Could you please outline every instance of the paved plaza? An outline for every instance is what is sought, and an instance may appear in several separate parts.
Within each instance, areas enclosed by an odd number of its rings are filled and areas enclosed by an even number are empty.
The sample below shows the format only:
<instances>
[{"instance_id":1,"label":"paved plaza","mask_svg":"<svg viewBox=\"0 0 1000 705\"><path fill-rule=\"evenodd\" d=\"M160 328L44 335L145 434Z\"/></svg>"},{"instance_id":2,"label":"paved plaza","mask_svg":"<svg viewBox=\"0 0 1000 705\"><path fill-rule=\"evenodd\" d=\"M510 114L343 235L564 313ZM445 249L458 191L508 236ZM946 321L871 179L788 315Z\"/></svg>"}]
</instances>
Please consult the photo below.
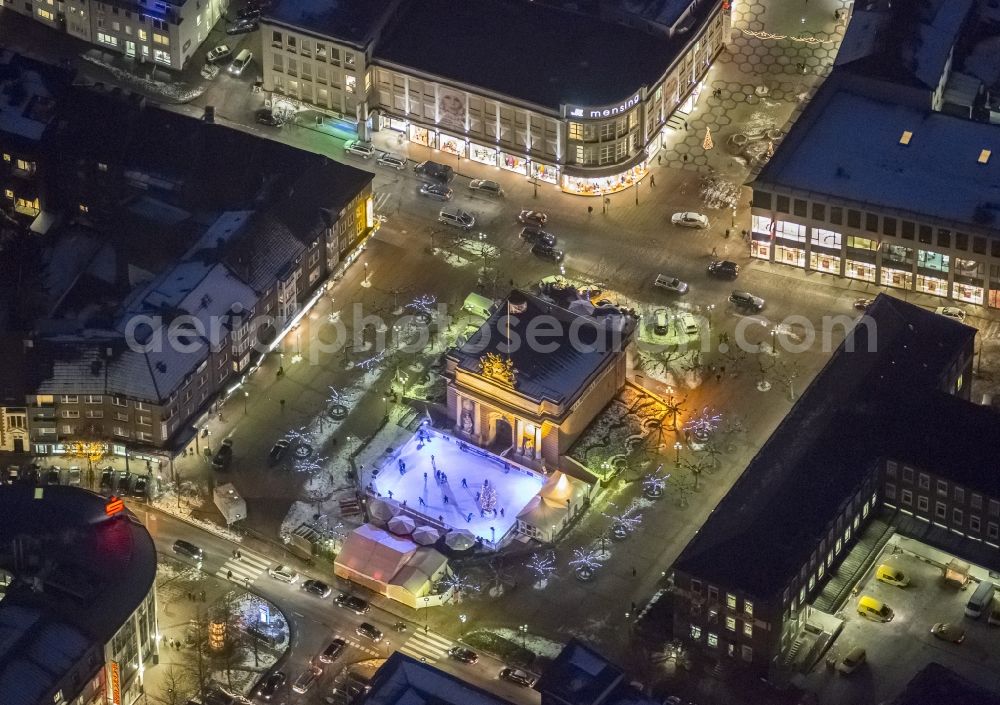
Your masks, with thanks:
<instances>
[{"instance_id":1,"label":"paved plaza","mask_svg":"<svg viewBox=\"0 0 1000 705\"><path fill-rule=\"evenodd\" d=\"M406 505L409 510L439 521L453 529L464 529L487 541L496 541L507 535L516 523L518 514L543 486L545 480L541 475L441 432L423 429L414 434L398 452L387 459L370 474L366 472L364 479L371 483L369 489ZM495 490L495 506L493 511L484 511L482 496Z\"/></svg>"}]
</instances>

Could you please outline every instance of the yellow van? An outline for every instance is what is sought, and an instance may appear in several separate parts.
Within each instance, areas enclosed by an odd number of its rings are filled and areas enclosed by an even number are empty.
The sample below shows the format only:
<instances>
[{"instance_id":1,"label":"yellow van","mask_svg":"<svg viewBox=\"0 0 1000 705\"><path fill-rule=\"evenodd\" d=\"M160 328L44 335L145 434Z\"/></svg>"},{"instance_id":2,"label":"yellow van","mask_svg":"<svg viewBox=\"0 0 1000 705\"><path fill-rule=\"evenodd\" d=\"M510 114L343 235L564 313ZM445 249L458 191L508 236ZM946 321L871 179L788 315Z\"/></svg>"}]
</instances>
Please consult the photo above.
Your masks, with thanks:
<instances>
[{"instance_id":1,"label":"yellow van","mask_svg":"<svg viewBox=\"0 0 1000 705\"><path fill-rule=\"evenodd\" d=\"M893 611L887 605L872 597L868 596L862 596L859 601L857 609L859 614L873 621L884 622L888 622L892 620L894 616Z\"/></svg>"},{"instance_id":2,"label":"yellow van","mask_svg":"<svg viewBox=\"0 0 1000 705\"><path fill-rule=\"evenodd\" d=\"M899 587L905 587L909 584L910 580L903 572L886 564L878 565L876 572L876 579L887 584Z\"/></svg>"}]
</instances>

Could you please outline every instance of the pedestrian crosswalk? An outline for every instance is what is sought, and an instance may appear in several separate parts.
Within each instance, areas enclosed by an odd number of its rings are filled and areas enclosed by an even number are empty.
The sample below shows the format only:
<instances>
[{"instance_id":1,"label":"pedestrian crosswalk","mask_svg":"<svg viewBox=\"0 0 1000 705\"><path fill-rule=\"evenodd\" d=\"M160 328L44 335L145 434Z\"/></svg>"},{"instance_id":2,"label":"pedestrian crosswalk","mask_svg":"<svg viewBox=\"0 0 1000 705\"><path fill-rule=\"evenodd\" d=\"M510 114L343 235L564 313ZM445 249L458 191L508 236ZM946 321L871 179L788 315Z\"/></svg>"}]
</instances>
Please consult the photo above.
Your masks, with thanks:
<instances>
[{"instance_id":1,"label":"pedestrian crosswalk","mask_svg":"<svg viewBox=\"0 0 1000 705\"><path fill-rule=\"evenodd\" d=\"M239 583L253 582L270 566L270 561L253 553L240 550L240 558L233 557L226 561L221 568L215 575L220 578L229 579Z\"/></svg>"},{"instance_id":2,"label":"pedestrian crosswalk","mask_svg":"<svg viewBox=\"0 0 1000 705\"><path fill-rule=\"evenodd\" d=\"M386 207L391 194L388 192L375 192L374 197L374 210L377 212L382 212Z\"/></svg>"},{"instance_id":3,"label":"pedestrian crosswalk","mask_svg":"<svg viewBox=\"0 0 1000 705\"><path fill-rule=\"evenodd\" d=\"M425 632L419 629L400 647L399 651L422 661L433 662L443 657L453 645L453 641L432 632Z\"/></svg>"},{"instance_id":4,"label":"pedestrian crosswalk","mask_svg":"<svg viewBox=\"0 0 1000 705\"><path fill-rule=\"evenodd\" d=\"M980 331L981 338L985 340L990 340L1000 338L1000 321L990 321L988 325Z\"/></svg>"}]
</instances>

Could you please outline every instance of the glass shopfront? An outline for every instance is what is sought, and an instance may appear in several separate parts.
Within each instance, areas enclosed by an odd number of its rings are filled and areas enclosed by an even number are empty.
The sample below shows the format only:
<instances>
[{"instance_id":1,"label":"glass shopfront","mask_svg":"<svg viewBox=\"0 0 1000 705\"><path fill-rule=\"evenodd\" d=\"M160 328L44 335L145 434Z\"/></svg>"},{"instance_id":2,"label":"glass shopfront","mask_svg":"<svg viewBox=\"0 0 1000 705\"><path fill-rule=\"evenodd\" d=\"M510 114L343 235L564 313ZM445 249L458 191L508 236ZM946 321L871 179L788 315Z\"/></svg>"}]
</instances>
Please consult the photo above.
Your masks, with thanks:
<instances>
[{"instance_id":1,"label":"glass shopfront","mask_svg":"<svg viewBox=\"0 0 1000 705\"><path fill-rule=\"evenodd\" d=\"M562 187L564 191L580 195L598 195L609 194L624 190L632 186L645 175L647 168L646 162L644 161L634 167L622 173L605 177L592 178L564 175Z\"/></svg>"},{"instance_id":2,"label":"glass shopfront","mask_svg":"<svg viewBox=\"0 0 1000 705\"><path fill-rule=\"evenodd\" d=\"M528 176L528 160L522 157L504 152L500 152L500 166L505 169L519 173L525 176Z\"/></svg>"},{"instance_id":3,"label":"glass shopfront","mask_svg":"<svg viewBox=\"0 0 1000 705\"><path fill-rule=\"evenodd\" d=\"M961 301L978 305L982 305L984 300L984 287L982 282L970 281L959 281L957 276L953 286L953 291L952 296L956 299Z\"/></svg>"},{"instance_id":4,"label":"glass shopfront","mask_svg":"<svg viewBox=\"0 0 1000 705\"><path fill-rule=\"evenodd\" d=\"M884 286L898 288L913 289L913 275L911 271L896 269L883 265L881 272L881 279L880 283Z\"/></svg>"},{"instance_id":5,"label":"glass shopfront","mask_svg":"<svg viewBox=\"0 0 1000 705\"><path fill-rule=\"evenodd\" d=\"M776 244L775 249L775 262L805 268L805 250L800 248L782 244Z\"/></svg>"},{"instance_id":6,"label":"glass shopfront","mask_svg":"<svg viewBox=\"0 0 1000 705\"><path fill-rule=\"evenodd\" d=\"M991 288L988 300L988 306L996 309L1000 309L1000 282L991 282L991 286L995 286L998 288Z\"/></svg>"},{"instance_id":7,"label":"glass shopfront","mask_svg":"<svg viewBox=\"0 0 1000 705\"><path fill-rule=\"evenodd\" d=\"M872 263L848 259L846 262L845 277L868 282L874 282L876 277L876 266Z\"/></svg>"},{"instance_id":8,"label":"glass shopfront","mask_svg":"<svg viewBox=\"0 0 1000 705\"><path fill-rule=\"evenodd\" d=\"M948 296L948 281L939 277L931 276L924 274L918 274L916 281L916 290L919 292L944 297Z\"/></svg>"},{"instance_id":9,"label":"glass shopfront","mask_svg":"<svg viewBox=\"0 0 1000 705\"><path fill-rule=\"evenodd\" d=\"M810 254L810 269L822 272L839 275L841 267L841 257L837 254L832 254L814 250Z\"/></svg>"},{"instance_id":10,"label":"glass shopfront","mask_svg":"<svg viewBox=\"0 0 1000 705\"><path fill-rule=\"evenodd\" d=\"M400 132L406 132L406 121L401 119L390 117L388 120L388 125L389 129Z\"/></svg>"},{"instance_id":11,"label":"glass shopfront","mask_svg":"<svg viewBox=\"0 0 1000 705\"><path fill-rule=\"evenodd\" d=\"M464 139L441 133L438 135L438 148L442 151L460 157L465 157L465 152L466 144Z\"/></svg>"},{"instance_id":12,"label":"glass shopfront","mask_svg":"<svg viewBox=\"0 0 1000 705\"><path fill-rule=\"evenodd\" d=\"M771 243L767 235L763 234L754 233L753 239L750 246L750 253L752 257L765 260L770 260L771 252Z\"/></svg>"},{"instance_id":13,"label":"glass shopfront","mask_svg":"<svg viewBox=\"0 0 1000 705\"><path fill-rule=\"evenodd\" d=\"M531 175L535 178L539 180L554 184L558 184L559 175L559 171L557 167L534 161L531 161Z\"/></svg>"},{"instance_id":14,"label":"glass shopfront","mask_svg":"<svg viewBox=\"0 0 1000 705\"><path fill-rule=\"evenodd\" d=\"M494 148L470 142L469 147L469 158L476 162L492 166L497 166L498 150Z\"/></svg>"},{"instance_id":15,"label":"glass shopfront","mask_svg":"<svg viewBox=\"0 0 1000 705\"><path fill-rule=\"evenodd\" d=\"M411 124L409 127L409 140L415 143L434 148L436 146L434 133L427 129L420 126Z\"/></svg>"}]
</instances>

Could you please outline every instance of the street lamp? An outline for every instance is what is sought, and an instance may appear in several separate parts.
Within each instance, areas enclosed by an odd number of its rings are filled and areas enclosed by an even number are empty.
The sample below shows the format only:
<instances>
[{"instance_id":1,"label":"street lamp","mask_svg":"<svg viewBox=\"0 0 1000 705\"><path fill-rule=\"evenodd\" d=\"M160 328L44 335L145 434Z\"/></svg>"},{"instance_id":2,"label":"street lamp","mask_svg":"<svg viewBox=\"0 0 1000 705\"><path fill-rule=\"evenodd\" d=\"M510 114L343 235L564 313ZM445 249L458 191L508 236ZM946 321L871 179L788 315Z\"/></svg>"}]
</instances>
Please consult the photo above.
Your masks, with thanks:
<instances>
[{"instance_id":1,"label":"street lamp","mask_svg":"<svg viewBox=\"0 0 1000 705\"><path fill-rule=\"evenodd\" d=\"M383 395L382 399L384 403L385 415L386 418L390 417L389 416L389 409L388 396L384 395Z\"/></svg>"},{"instance_id":2,"label":"street lamp","mask_svg":"<svg viewBox=\"0 0 1000 705\"><path fill-rule=\"evenodd\" d=\"M680 452L683 445L678 441L674 443L675 455L675 463L678 468L680 464Z\"/></svg>"},{"instance_id":3,"label":"street lamp","mask_svg":"<svg viewBox=\"0 0 1000 705\"><path fill-rule=\"evenodd\" d=\"M247 401L249 396L249 392L244 390L243 394L244 404L244 415L246 416L248 412Z\"/></svg>"},{"instance_id":4,"label":"street lamp","mask_svg":"<svg viewBox=\"0 0 1000 705\"><path fill-rule=\"evenodd\" d=\"M528 624L523 624L518 627L518 631L520 632L521 636L522 644L522 648L526 650L526 635L528 628Z\"/></svg>"},{"instance_id":5,"label":"street lamp","mask_svg":"<svg viewBox=\"0 0 1000 705\"><path fill-rule=\"evenodd\" d=\"M425 619L425 634L428 633L429 609L429 605L430 597L424 597Z\"/></svg>"},{"instance_id":6,"label":"street lamp","mask_svg":"<svg viewBox=\"0 0 1000 705\"><path fill-rule=\"evenodd\" d=\"M776 345L776 335L778 331L778 326L773 326L771 332L771 350L772 354L777 354Z\"/></svg>"}]
</instances>

